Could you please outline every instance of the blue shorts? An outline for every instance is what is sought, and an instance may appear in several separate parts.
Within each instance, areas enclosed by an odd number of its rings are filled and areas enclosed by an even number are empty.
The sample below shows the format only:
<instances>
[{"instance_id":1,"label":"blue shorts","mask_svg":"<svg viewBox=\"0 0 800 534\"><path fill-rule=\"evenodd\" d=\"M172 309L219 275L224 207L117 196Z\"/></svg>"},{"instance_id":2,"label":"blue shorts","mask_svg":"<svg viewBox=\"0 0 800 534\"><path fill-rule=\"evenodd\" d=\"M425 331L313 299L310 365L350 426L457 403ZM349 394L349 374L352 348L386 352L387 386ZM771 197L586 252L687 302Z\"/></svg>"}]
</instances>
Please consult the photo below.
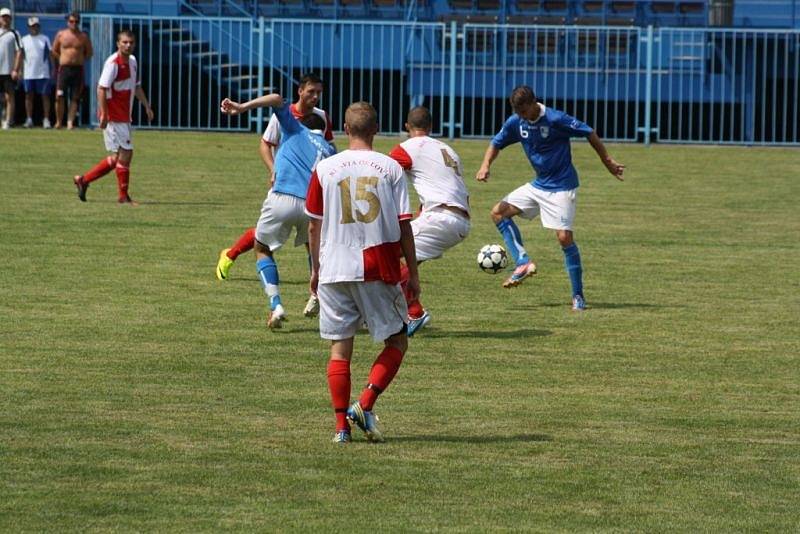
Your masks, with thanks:
<instances>
[{"instance_id":1,"label":"blue shorts","mask_svg":"<svg viewBox=\"0 0 800 534\"><path fill-rule=\"evenodd\" d=\"M41 95L49 94L51 87L50 80L45 78L46 79L27 79L23 80L23 88L26 93L35 93Z\"/></svg>"}]
</instances>

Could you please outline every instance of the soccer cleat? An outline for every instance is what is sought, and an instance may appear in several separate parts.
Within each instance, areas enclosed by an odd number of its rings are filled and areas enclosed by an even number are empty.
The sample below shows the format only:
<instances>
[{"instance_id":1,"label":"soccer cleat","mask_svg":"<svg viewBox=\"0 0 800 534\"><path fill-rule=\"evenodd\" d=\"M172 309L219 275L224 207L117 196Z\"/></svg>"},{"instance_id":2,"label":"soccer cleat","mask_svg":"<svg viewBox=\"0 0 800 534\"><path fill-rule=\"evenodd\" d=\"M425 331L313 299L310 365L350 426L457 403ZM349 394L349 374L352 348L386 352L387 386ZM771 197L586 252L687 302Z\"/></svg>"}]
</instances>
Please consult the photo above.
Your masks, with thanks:
<instances>
[{"instance_id":1,"label":"soccer cleat","mask_svg":"<svg viewBox=\"0 0 800 534\"><path fill-rule=\"evenodd\" d=\"M86 192L88 188L88 184L84 184L83 176L78 175L73 178L73 181L77 189L77 193L79 198L82 202L86 202Z\"/></svg>"},{"instance_id":2,"label":"soccer cleat","mask_svg":"<svg viewBox=\"0 0 800 534\"><path fill-rule=\"evenodd\" d=\"M527 277L534 275L537 271L537 267L535 263L529 260L527 263L516 267L513 273L507 280L503 282L503 288L509 288L514 287L521 284Z\"/></svg>"},{"instance_id":3,"label":"soccer cleat","mask_svg":"<svg viewBox=\"0 0 800 534\"><path fill-rule=\"evenodd\" d=\"M431 315L427 311L423 311L423 315L415 319L409 318L407 329L407 336L412 337L416 332L424 327L429 323L431 319Z\"/></svg>"},{"instance_id":4,"label":"soccer cleat","mask_svg":"<svg viewBox=\"0 0 800 534\"><path fill-rule=\"evenodd\" d=\"M358 426L365 434L368 441L375 442L384 442L382 434L377 425L378 421L378 417L371 411L366 411L362 409L359 401L355 401L347 410L347 418L351 424Z\"/></svg>"},{"instance_id":5,"label":"soccer cleat","mask_svg":"<svg viewBox=\"0 0 800 534\"><path fill-rule=\"evenodd\" d=\"M118 198L118 204L121 205L126 205L130 206L135 207L139 205L139 203L135 201L128 195L124 197Z\"/></svg>"},{"instance_id":6,"label":"soccer cleat","mask_svg":"<svg viewBox=\"0 0 800 534\"><path fill-rule=\"evenodd\" d=\"M586 309L586 303L584 297L581 295L574 295L572 301L572 311L582 311Z\"/></svg>"},{"instance_id":7,"label":"soccer cleat","mask_svg":"<svg viewBox=\"0 0 800 534\"><path fill-rule=\"evenodd\" d=\"M285 311L282 305L278 304L275 309L271 311L268 319L267 324L270 329L278 329L282 328L282 323L286 320L286 316Z\"/></svg>"},{"instance_id":8,"label":"soccer cleat","mask_svg":"<svg viewBox=\"0 0 800 534\"><path fill-rule=\"evenodd\" d=\"M306 317L312 318L317 316L319 312L319 300L317 296L312 294L309 298L303 311L303 315Z\"/></svg>"},{"instance_id":9,"label":"soccer cleat","mask_svg":"<svg viewBox=\"0 0 800 534\"><path fill-rule=\"evenodd\" d=\"M350 431L346 430L340 430L335 433L333 439L333 443L342 444L346 444L351 442L351 435Z\"/></svg>"},{"instance_id":10,"label":"soccer cleat","mask_svg":"<svg viewBox=\"0 0 800 534\"><path fill-rule=\"evenodd\" d=\"M220 252L218 262L216 268L216 275L217 279L223 281L228 278L229 271L235 261L231 259L226 255L230 250L230 248L226 248Z\"/></svg>"}]
</instances>

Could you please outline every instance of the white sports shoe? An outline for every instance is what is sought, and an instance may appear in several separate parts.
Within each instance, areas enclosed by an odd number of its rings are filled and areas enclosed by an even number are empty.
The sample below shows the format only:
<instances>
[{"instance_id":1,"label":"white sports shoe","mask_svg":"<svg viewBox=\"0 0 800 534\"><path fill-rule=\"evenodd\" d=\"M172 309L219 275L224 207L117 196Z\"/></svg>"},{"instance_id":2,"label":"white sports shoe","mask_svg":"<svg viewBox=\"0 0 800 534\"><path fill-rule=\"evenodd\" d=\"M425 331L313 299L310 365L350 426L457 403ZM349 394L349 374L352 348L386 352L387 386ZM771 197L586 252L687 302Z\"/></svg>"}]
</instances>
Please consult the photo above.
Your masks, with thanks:
<instances>
[{"instance_id":1,"label":"white sports shoe","mask_svg":"<svg viewBox=\"0 0 800 534\"><path fill-rule=\"evenodd\" d=\"M317 316L319 312L319 300L317 296L312 294L309 298L305 307L302 314L306 317L312 318Z\"/></svg>"},{"instance_id":2,"label":"white sports shoe","mask_svg":"<svg viewBox=\"0 0 800 534\"><path fill-rule=\"evenodd\" d=\"M48 129L52 128L52 126L50 121L48 118L44 118L43 121L43 127L44 129Z\"/></svg>"},{"instance_id":3,"label":"white sports shoe","mask_svg":"<svg viewBox=\"0 0 800 534\"><path fill-rule=\"evenodd\" d=\"M278 304L275 309L270 312L267 323L269 329L278 329L282 328L282 324L286 319L286 314L284 309L282 305Z\"/></svg>"},{"instance_id":4,"label":"white sports shoe","mask_svg":"<svg viewBox=\"0 0 800 534\"><path fill-rule=\"evenodd\" d=\"M32 128L34 124L33 123L32 118L27 118L24 124L24 127L27 128Z\"/></svg>"},{"instance_id":5,"label":"white sports shoe","mask_svg":"<svg viewBox=\"0 0 800 534\"><path fill-rule=\"evenodd\" d=\"M4 130L6 130L10 129L10 125L9 125L8 121L2 121L2 123L0 127Z\"/></svg>"}]
</instances>

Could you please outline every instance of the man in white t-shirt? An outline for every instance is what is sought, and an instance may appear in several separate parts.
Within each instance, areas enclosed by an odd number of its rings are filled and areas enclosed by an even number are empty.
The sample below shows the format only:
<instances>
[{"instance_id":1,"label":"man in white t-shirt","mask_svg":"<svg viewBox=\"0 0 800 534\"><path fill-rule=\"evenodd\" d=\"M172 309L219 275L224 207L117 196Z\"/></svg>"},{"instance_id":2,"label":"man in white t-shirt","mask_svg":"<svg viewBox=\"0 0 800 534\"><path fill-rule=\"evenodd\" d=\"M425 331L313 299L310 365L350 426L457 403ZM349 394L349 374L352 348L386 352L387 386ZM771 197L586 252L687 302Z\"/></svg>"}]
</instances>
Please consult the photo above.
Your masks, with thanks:
<instances>
[{"instance_id":1,"label":"man in white t-shirt","mask_svg":"<svg viewBox=\"0 0 800 534\"><path fill-rule=\"evenodd\" d=\"M138 76L138 63L133 53L136 39L130 30L122 30L117 35L117 51L106 59L98 83L97 91L98 113L106 149L111 155L103 159L84 175L77 175L73 179L80 200L86 202L86 192L90 183L115 169L118 185L118 204L137 206L128 193L131 160L133 156L133 147L131 133L131 117L133 100L135 96L144 107L148 121L152 121L154 115Z\"/></svg>"},{"instance_id":2,"label":"man in white t-shirt","mask_svg":"<svg viewBox=\"0 0 800 534\"><path fill-rule=\"evenodd\" d=\"M22 59L21 40L19 33L11 27L12 18L10 9L3 7L0 11L0 91L5 97L5 117L2 123L2 129L9 129L14 122L15 108L15 96L16 82L20 79Z\"/></svg>"},{"instance_id":3,"label":"man in white t-shirt","mask_svg":"<svg viewBox=\"0 0 800 534\"><path fill-rule=\"evenodd\" d=\"M28 22L29 34L22 38L22 47L24 62L23 88L26 94L25 99L26 121L24 125L27 129L33 126L33 117L34 95L40 95L42 100L43 114L43 128L51 128L50 119L50 102L51 50L51 43L48 37L40 33L40 22L38 17L29 17Z\"/></svg>"},{"instance_id":4,"label":"man in white t-shirt","mask_svg":"<svg viewBox=\"0 0 800 534\"><path fill-rule=\"evenodd\" d=\"M405 125L410 138L392 149L389 156L399 163L410 179L418 195L422 210L412 223L418 263L441 257L445 251L464 241L470 230L469 193L462 177L462 166L458 154L446 143L430 137L432 118L428 108L418 106L409 111ZM429 323L431 317L418 300L407 298L409 312L408 337ZM408 270L404 265L404 281Z\"/></svg>"},{"instance_id":5,"label":"man in white t-shirt","mask_svg":"<svg viewBox=\"0 0 800 534\"><path fill-rule=\"evenodd\" d=\"M320 336L331 341L327 376L336 422L335 443L347 443L351 440L350 423L356 424L371 441L383 441L372 409L379 395L388 387L398 370L408 346L406 331L407 308L400 285L400 256L404 257L409 269L408 291L415 297L420 292L407 186L402 168L391 158L372 150L372 142L377 130L377 112L367 102L356 102L348 107L345 116L345 132L348 137L349 149L319 162L310 182L306 200L306 212L311 218L309 225L309 241L312 259L311 291L318 295L320 303ZM368 376L368 382L359 399L348 407L351 390L350 362L356 330L365 323L375 341L384 342L384 348L375 361Z\"/></svg>"}]
</instances>

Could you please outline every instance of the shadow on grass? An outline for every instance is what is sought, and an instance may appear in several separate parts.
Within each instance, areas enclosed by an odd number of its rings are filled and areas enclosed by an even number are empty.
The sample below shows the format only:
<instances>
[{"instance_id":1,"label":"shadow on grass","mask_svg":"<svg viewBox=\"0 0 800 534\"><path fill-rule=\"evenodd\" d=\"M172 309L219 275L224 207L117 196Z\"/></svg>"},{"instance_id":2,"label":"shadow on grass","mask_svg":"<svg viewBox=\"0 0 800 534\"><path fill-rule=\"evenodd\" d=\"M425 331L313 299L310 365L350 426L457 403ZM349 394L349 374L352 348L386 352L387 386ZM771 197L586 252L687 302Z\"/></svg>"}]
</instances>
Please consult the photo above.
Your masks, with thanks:
<instances>
[{"instance_id":1,"label":"shadow on grass","mask_svg":"<svg viewBox=\"0 0 800 534\"><path fill-rule=\"evenodd\" d=\"M470 436L426 435L402 435L398 436L392 435L391 438L387 438L387 442L431 442L454 443L469 443L473 444L488 443L537 442L549 442L553 441L553 437L549 435L533 433L534 434L521 434L502 436L493 435Z\"/></svg>"},{"instance_id":2,"label":"shadow on grass","mask_svg":"<svg viewBox=\"0 0 800 534\"><path fill-rule=\"evenodd\" d=\"M532 337L544 337L552 335L553 331L540 329L521 329L510 331L493 331L484 329L477 327L473 330L465 331L449 330L440 330L433 328L427 327L414 337L421 338L428 338L437 339L446 338L450 339L455 338L508 339L512 339Z\"/></svg>"},{"instance_id":3,"label":"shadow on grass","mask_svg":"<svg viewBox=\"0 0 800 534\"><path fill-rule=\"evenodd\" d=\"M227 204L223 202L199 201L137 201L140 206L223 206Z\"/></svg>"},{"instance_id":4,"label":"shadow on grass","mask_svg":"<svg viewBox=\"0 0 800 534\"><path fill-rule=\"evenodd\" d=\"M594 309L651 309L676 308L685 308L688 306L678 305L662 305L646 303L603 302L591 301L587 303L587 311ZM556 303L552 302L550 303L528 304L516 306L516 309L527 310L531 310L541 308L563 308L568 309L571 307L569 303L559 302Z\"/></svg>"}]
</instances>

